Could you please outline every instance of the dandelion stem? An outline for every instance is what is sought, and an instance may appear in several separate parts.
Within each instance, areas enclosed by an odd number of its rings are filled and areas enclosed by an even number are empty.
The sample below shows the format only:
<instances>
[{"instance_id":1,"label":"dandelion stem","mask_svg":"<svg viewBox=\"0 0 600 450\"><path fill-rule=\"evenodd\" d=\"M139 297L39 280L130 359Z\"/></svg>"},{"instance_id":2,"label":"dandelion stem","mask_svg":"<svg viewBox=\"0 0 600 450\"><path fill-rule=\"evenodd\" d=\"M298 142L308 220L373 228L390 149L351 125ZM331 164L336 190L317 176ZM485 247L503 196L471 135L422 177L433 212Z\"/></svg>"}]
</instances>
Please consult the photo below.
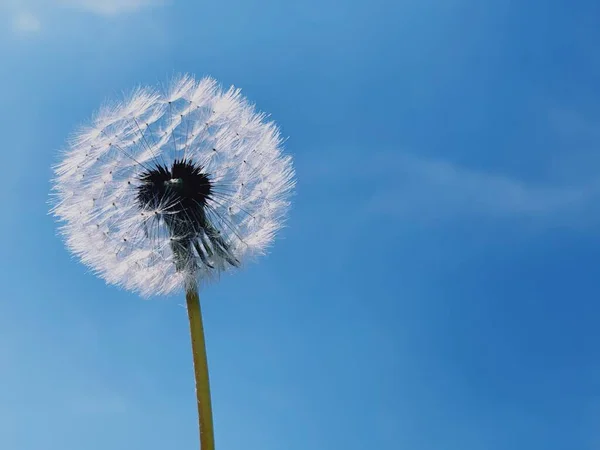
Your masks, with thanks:
<instances>
[{"instance_id":1,"label":"dandelion stem","mask_svg":"<svg viewBox=\"0 0 600 450\"><path fill-rule=\"evenodd\" d=\"M201 450L214 450L214 436L210 389L207 358L201 308L197 288L194 286L186 289L186 300L191 333L192 349L194 365L198 411L199 416L200 446Z\"/></svg>"}]
</instances>

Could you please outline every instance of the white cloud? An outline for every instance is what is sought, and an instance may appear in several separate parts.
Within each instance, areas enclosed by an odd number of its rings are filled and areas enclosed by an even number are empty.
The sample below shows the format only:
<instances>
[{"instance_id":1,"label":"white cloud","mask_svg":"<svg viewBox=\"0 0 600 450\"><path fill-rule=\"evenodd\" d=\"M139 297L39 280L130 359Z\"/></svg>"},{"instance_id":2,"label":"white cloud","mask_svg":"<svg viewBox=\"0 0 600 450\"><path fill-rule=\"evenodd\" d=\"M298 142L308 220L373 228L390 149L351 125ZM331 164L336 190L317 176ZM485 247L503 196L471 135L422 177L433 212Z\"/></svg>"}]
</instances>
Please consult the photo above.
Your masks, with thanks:
<instances>
[{"instance_id":1,"label":"white cloud","mask_svg":"<svg viewBox=\"0 0 600 450\"><path fill-rule=\"evenodd\" d=\"M15 32L22 34L33 34L39 32L41 28L41 24L39 19L31 13L26 11L22 11L14 14L13 19L12 25Z\"/></svg>"},{"instance_id":2,"label":"white cloud","mask_svg":"<svg viewBox=\"0 0 600 450\"><path fill-rule=\"evenodd\" d=\"M326 161L321 153L318 164L311 160L304 174L305 183L327 190L332 189L355 193L353 200L366 218L376 215L399 219L411 223L433 223L451 220L469 220L477 218L508 219L557 225L580 226L600 220L600 207L595 207L600 197L600 176L582 182L579 178L554 181L536 182L461 165L446 160L414 155L399 151L370 154L367 158L343 154L328 155Z\"/></svg>"},{"instance_id":3,"label":"white cloud","mask_svg":"<svg viewBox=\"0 0 600 450\"><path fill-rule=\"evenodd\" d=\"M598 144L600 137L600 124L597 122L576 111L568 109L553 108L549 110L549 122L559 137L578 140L584 139L591 140Z\"/></svg>"},{"instance_id":4,"label":"white cloud","mask_svg":"<svg viewBox=\"0 0 600 450\"><path fill-rule=\"evenodd\" d=\"M121 15L130 14L154 7L163 5L165 0L0 0L0 14L5 15L12 23L12 28L14 32L21 34L33 34L41 31L41 24L40 15L43 16L59 7L85 12L109 18Z\"/></svg>"},{"instance_id":5,"label":"white cloud","mask_svg":"<svg viewBox=\"0 0 600 450\"><path fill-rule=\"evenodd\" d=\"M39 33L42 28L42 21L56 16L55 11L60 8L96 15L108 19L124 15L133 14L149 8L165 5L165 0L0 0L0 18L4 18L8 21L9 27L16 35L33 35Z\"/></svg>"},{"instance_id":6,"label":"white cloud","mask_svg":"<svg viewBox=\"0 0 600 450\"><path fill-rule=\"evenodd\" d=\"M72 392L64 394L66 398L64 405L69 410L67 411L78 416L85 415L113 415L130 413L134 405L129 398L116 392L109 390L104 386L98 384L87 387L85 390Z\"/></svg>"},{"instance_id":7,"label":"white cloud","mask_svg":"<svg viewBox=\"0 0 600 450\"><path fill-rule=\"evenodd\" d=\"M375 194L371 206L379 211L397 215L416 214L433 219L438 219L454 215L484 215L496 217L545 217L573 213L582 209L599 190L597 185L589 185L579 186L529 183L518 179L463 167L445 161L430 159L422 159L406 155L396 155L384 164L390 171L388 175L395 180L388 188Z\"/></svg>"},{"instance_id":8,"label":"white cloud","mask_svg":"<svg viewBox=\"0 0 600 450\"><path fill-rule=\"evenodd\" d=\"M105 16L112 16L120 14L125 14L135 12L147 8L161 5L163 2L160 0L58 0L61 5L68 6L77 9Z\"/></svg>"}]
</instances>

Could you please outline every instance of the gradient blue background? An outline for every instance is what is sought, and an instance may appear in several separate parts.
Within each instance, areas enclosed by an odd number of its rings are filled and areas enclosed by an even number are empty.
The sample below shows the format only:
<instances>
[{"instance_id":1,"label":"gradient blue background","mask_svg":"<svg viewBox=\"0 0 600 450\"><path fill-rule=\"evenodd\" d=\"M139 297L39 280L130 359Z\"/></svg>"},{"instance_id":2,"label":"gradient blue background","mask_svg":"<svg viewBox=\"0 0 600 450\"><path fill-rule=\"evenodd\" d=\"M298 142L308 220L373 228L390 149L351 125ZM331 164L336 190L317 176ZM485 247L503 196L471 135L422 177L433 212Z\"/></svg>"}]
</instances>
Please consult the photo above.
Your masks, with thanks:
<instances>
[{"instance_id":1,"label":"gradient blue background","mask_svg":"<svg viewBox=\"0 0 600 450\"><path fill-rule=\"evenodd\" d=\"M197 449L196 412L186 313L180 297L145 301L97 280L65 251L47 211L50 168L69 133L102 102L141 82L155 84L181 71L214 76L227 85L234 83L280 124L297 169L298 187L289 223L268 257L203 292L218 450L307 450L438 450L594 450L600 448L600 232L600 52L600 3L593 1L424 0L414 1L187 1L164 3L141 0L0 0L1 177L0 202L0 448L7 450L130 450Z\"/></svg>"}]
</instances>

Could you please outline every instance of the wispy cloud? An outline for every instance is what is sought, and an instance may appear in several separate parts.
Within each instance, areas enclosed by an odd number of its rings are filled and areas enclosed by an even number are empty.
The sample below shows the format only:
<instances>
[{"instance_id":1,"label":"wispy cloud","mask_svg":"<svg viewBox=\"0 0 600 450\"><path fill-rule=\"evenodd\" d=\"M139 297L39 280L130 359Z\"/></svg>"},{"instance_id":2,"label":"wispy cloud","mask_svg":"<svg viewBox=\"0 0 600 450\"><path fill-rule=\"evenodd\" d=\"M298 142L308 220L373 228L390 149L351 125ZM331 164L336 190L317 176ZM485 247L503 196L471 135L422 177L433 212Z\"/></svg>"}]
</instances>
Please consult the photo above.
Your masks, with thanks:
<instances>
[{"instance_id":1,"label":"wispy cloud","mask_svg":"<svg viewBox=\"0 0 600 450\"><path fill-rule=\"evenodd\" d=\"M60 8L67 10L79 11L109 19L125 15L129 15L160 6L165 5L165 0L0 0L0 14L8 20L14 33L22 35L32 35L38 33L42 28L42 23L49 17L54 16L53 12Z\"/></svg>"},{"instance_id":2,"label":"wispy cloud","mask_svg":"<svg viewBox=\"0 0 600 450\"><path fill-rule=\"evenodd\" d=\"M464 167L447 161L415 157L411 155L400 154L384 157L380 164L387 169L389 182L382 182L382 188L375 192L371 200L370 207L374 211L394 215L417 215L421 218L434 220L471 215L481 215L506 218L515 217L547 218L581 211L599 191L599 184L575 185L535 184L512 177Z\"/></svg>"},{"instance_id":3,"label":"wispy cloud","mask_svg":"<svg viewBox=\"0 0 600 450\"><path fill-rule=\"evenodd\" d=\"M593 207L600 196L600 176L583 182L576 178L536 182L487 169L476 168L458 164L446 159L423 156L400 151L392 151L359 156L350 154L319 156L319 162L305 161L308 165L303 169L305 182L326 191L333 189L348 192L354 208L358 208L364 217L382 216L404 220L408 223L439 222L480 218L505 219L524 219L554 224L558 223L581 224L600 217L600 208Z\"/></svg>"},{"instance_id":4,"label":"wispy cloud","mask_svg":"<svg viewBox=\"0 0 600 450\"><path fill-rule=\"evenodd\" d=\"M57 0L62 5L104 16L113 16L121 14L126 14L135 12L152 7L159 6L164 3L162 0Z\"/></svg>"},{"instance_id":5,"label":"wispy cloud","mask_svg":"<svg viewBox=\"0 0 600 450\"><path fill-rule=\"evenodd\" d=\"M12 24L13 29L16 33L23 34L33 34L38 33L41 29L41 23L37 16L27 11L19 11L14 14Z\"/></svg>"},{"instance_id":6,"label":"wispy cloud","mask_svg":"<svg viewBox=\"0 0 600 450\"><path fill-rule=\"evenodd\" d=\"M129 413L135 408L130 399L124 395L118 393L107 389L103 386L90 386L86 391L76 392L72 392L70 397L64 398L64 407L71 413L77 415L112 415Z\"/></svg>"},{"instance_id":7,"label":"wispy cloud","mask_svg":"<svg viewBox=\"0 0 600 450\"><path fill-rule=\"evenodd\" d=\"M579 140L583 139L588 140L593 139L597 144L600 140L600 125L597 121L593 120L578 112L573 110L560 108L550 108L548 120L550 124L557 133L559 137L562 137L573 140Z\"/></svg>"}]
</instances>

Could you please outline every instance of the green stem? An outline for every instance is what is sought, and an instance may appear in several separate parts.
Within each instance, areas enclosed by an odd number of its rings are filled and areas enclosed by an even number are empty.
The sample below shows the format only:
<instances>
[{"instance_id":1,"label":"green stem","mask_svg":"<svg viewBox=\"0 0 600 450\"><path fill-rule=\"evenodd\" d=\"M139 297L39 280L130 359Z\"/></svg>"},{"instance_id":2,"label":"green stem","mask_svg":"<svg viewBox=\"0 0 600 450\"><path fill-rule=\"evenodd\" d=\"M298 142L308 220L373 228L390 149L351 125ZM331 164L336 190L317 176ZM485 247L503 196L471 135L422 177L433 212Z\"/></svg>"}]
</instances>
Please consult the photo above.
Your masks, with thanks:
<instances>
[{"instance_id":1,"label":"green stem","mask_svg":"<svg viewBox=\"0 0 600 450\"><path fill-rule=\"evenodd\" d=\"M199 425L201 450L215 450L213 424L208 367L201 308L197 289L195 286L187 289L186 294L186 298L187 308L190 326L192 347L194 366L196 385L196 390L199 420Z\"/></svg>"}]
</instances>

